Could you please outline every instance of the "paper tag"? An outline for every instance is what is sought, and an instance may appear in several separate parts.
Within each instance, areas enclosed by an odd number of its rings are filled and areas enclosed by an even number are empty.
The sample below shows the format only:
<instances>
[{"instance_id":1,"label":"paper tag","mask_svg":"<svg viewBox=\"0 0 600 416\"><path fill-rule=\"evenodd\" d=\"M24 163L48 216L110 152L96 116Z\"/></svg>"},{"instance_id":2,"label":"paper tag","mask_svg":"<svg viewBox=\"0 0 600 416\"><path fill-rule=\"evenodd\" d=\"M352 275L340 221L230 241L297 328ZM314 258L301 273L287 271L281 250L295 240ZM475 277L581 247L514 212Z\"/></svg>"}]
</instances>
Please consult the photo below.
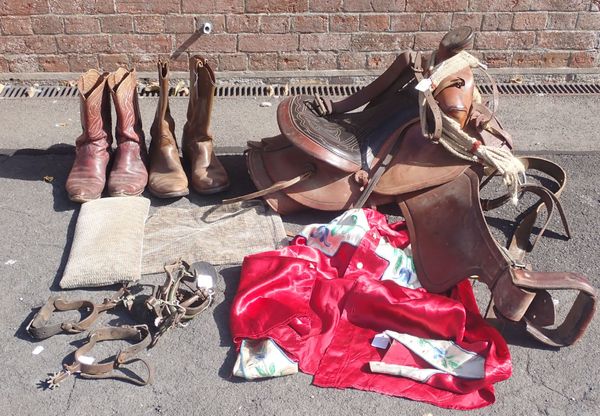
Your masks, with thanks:
<instances>
[{"instance_id":1,"label":"paper tag","mask_svg":"<svg viewBox=\"0 0 600 416\"><path fill-rule=\"evenodd\" d=\"M78 361L83 364L92 365L96 358L88 356L81 355L83 356L79 356Z\"/></svg>"},{"instance_id":2,"label":"paper tag","mask_svg":"<svg viewBox=\"0 0 600 416\"><path fill-rule=\"evenodd\" d=\"M196 280L196 285L198 289L212 289L213 287L213 281L212 276L203 274L198 274Z\"/></svg>"},{"instance_id":3,"label":"paper tag","mask_svg":"<svg viewBox=\"0 0 600 416\"><path fill-rule=\"evenodd\" d=\"M41 353L44 349L44 347L42 346L36 346L32 352L33 355L37 355Z\"/></svg>"},{"instance_id":4,"label":"paper tag","mask_svg":"<svg viewBox=\"0 0 600 416\"><path fill-rule=\"evenodd\" d=\"M427 78L425 78L421 80L415 87L418 91L424 92L431 89L432 85L432 83L431 79Z\"/></svg>"},{"instance_id":5,"label":"paper tag","mask_svg":"<svg viewBox=\"0 0 600 416\"><path fill-rule=\"evenodd\" d=\"M488 69L488 65L487 64L482 62L478 62L478 64L482 69L486 70Z\"/></svg>"},{"instance_id":6,"label":"paper tag","mask_svg":"<svg viewBox=\"0 0 600 416\"><path fill-rule=\"evenodd\" d=\"M373 347L381 349L387 349L390 343L390 337L384 333L380 333L380 334L375 335L371 344Z\"/></svg>"}]
</instances>

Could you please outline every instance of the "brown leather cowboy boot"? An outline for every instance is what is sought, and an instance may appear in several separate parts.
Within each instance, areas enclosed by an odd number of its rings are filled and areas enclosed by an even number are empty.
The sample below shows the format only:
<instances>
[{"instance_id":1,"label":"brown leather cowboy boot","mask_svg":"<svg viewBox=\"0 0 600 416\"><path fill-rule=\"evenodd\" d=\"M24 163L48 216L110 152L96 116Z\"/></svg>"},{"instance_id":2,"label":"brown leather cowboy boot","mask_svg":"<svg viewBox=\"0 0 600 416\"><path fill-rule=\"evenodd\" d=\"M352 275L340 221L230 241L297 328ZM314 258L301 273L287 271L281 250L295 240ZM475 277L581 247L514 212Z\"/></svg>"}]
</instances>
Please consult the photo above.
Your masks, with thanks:
<instances>
[{"instance_id":1,"label":"brown leather cowboy boot","mask_svg":"<svg viewBox=\"0 0 600 416\"><path fill-rule=\"evenodd\" d=\"M152 138L149 151L150 162L149 175L149 189L152 194L160 198L170 198L188 195L188 181L180 161L178 148L174 133L174 121L170 113L168 98L169 88L169 69L168 62L158 61L158 69L160 94L156 114L150 132Z\"/></svg>"},{"instance_id":2,"label":"brown leather cowboy boot","mask_svg":"<svg viewBox=\"0 0 600 416\"><path fill-rule=\"evenodd\" d=\"M108 191L110 196L136 196L142 193L148 181L148 175L146 167L147 152L139 109L137 91L137 81L135 69L130 71L120 67L118 70L110 74L107 81L111 93L117 116L117 120L115 133L117 144L113 165L108 180Z\"/></svg>"},{"instance_id":3,"label":"brown leather cowboy boot","mask_svg":"<svg viewBox=\"0 0 600 416\"><path fill-rule=\"evenodd\" d=\"M183 127L182 148L184 160L190 165L192 186L199 194L210 194L219 192L228 188L230 183L227 173L213 151L213 139L209 132L210 118L215 88L215 78L214 73L205 59L199 56L192 56L190 60L190 96L187 114L187 121Z\"/></svg>"},{"instance_id":4,"label":"brown leather cowboy boot","mask_svg":"<svg viewBox=\"0 0 600 416\"><path fill-rule=\"evenodd\" d=\"M83 132L76 140L76 154L73 166L67 179L66 187L70 200L81 203L99 198L104 188L106 180L106 168L110 158L109 152L112 142L110 100L109 92L106 86L106 80L108 73L101 74L97 71L92 69L81 75L78 81L78 88L80 99L80 113Z\"/></svg>"}]
</instances>

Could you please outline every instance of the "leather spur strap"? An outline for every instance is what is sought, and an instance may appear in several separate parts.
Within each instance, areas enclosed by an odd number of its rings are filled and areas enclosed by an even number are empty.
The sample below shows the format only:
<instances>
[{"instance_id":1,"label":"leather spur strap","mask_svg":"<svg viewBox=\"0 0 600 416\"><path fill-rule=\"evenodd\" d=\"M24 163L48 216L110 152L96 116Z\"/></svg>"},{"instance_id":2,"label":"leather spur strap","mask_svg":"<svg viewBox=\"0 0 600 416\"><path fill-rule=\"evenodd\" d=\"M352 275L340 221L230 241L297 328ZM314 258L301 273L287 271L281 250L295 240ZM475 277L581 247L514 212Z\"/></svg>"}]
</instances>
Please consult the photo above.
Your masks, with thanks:
<instances>
[{"instance_id":1,"label":"leather spur strap","mask_svg":"<svg viewBox=\"0 0 600 416\"><path fill-rule=\"evenodd\" d=\"M138 325L136 326L104 327L90 332L87 343L74 352L75 361L69 365L65 364L63 370L49 377L45 382L47 388L53 389L59 386L61 382L71 375L76 374L83 378L94 379L115 379L142 386L153 382L154 371L152 366L143 359L136 356L151 344L151 334L146 325ZM98 342L125 340L133 342L131 346L121 350L107 360L98 360L99 364L94 364L95 359L89 355ZM148 373L146 377L134 377L114 371L125 367L136 362L141 362L146 368Z\"/></svg>"},{"instance_id":2,"label":"leather spur strap","mask_svg":"<svg viewBox=\"0 0 600 416\"><path fill-rule=\"evenodd\" d=\"M121 288L112 298L105 298L101 304L96 304L88 300L82 300L68 301L59 297L50 297L30 322L26 329L32 337L39 340L48 338L61 333L76 334L88 330L98 317L100 313L113 309L118 305L123 302L127 292L125 288ZM76 310L85 310L89 312L86 317L78 321L68 321L56 324L47 325L53 313L57 312L74 311Z\"/></svg>"},{"instance_id":3,"label":"leather spur strap","mask_svg":"<svg viewBox=\"0 0 600 416\"><path fill-rule=\"evenodd\" d=\"M155 345L159 338L167 331L176 326L185 326L185 322L190 320L208 308L212 302L214 293L212 285L216 278L216 271L212 265L203 262L195 263L191 266L183 260L164 266L167 277L164 284L156 287L153 295L145 301L146 306L152 313L157 330L153 336L151 347ZM207 276L211 279L210 287L199 287L198 282L199 275Z\"/></svg>"}]
</instances>

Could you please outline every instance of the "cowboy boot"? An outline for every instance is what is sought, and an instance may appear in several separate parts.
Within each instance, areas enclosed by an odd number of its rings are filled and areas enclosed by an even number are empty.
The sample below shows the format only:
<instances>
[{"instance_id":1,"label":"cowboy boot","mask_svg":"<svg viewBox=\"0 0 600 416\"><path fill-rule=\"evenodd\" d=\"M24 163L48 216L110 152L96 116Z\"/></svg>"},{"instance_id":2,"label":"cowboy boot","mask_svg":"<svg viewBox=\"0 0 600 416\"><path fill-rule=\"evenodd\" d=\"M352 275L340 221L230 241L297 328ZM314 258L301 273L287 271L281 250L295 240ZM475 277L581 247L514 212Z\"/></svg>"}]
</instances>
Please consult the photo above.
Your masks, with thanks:
<instances>
[{"instance_id":1,"label":"cowboy boot","mask_svg":"<svg viewBox=\"0 0 600 416\"><path fill-rule=\"evenodd\" d=\"M109 92L106 86L107 73L100 74L97 70L89 70L78 79L78 88L80 99L80 113L83 132L76 140L76 153L75 160L66 182L66 187L70 200L80 203L100 198L106 182L106 168L110 158L110 150L112 142L110 101Z\"/></svg>"},{"instance_id":2,"label":"cowboy boot","mask_svg":"<svg viewBox=\"0 0 600 416\"><path fill-rule=\"evenodd\" d=\"M158 67L160 95L154 121L150 130L151 138L149 153L150 160L149 177L149 189L152 194L160 198L170 198L188 195L188 181L180 161L178 148L174 133L174 121L170 113L168 98L169 88L169 69L168 62L158 61Z\"/></svg>"},{"instance_id":3,"label":"cowboy boot","mask_svg":"<svg viewBox=\"0 0 600 416\"><path fill-rule=\"evenodd\" d=\"M222 191L229 187L229 179L227 173L213 151L213 138L209 132L210 118L215 88L215 76L207 61L199 56L192 56L190 60L190 96L187 114L187 121L183 127L182 148L184 160L190 165L192 186L199 194L210 194Z\"/></svg>"},{"instance_id":4,"label":"cowboy boot","mask_svg":"<svg viewBox=\"0 0 600 416\"><path fill-rule=\"evenodd\" d=\"M108 191L110 196L136 196L142 193L148 181L148 175L146 167L147 152L139 109L137 91L137 82L135 69L130 71L120 67L118 70L110 74L107 81L112 97L116 112L117 120L115 133L117 144L113 165L108 180Z\"/></svg>"}]
</instances>

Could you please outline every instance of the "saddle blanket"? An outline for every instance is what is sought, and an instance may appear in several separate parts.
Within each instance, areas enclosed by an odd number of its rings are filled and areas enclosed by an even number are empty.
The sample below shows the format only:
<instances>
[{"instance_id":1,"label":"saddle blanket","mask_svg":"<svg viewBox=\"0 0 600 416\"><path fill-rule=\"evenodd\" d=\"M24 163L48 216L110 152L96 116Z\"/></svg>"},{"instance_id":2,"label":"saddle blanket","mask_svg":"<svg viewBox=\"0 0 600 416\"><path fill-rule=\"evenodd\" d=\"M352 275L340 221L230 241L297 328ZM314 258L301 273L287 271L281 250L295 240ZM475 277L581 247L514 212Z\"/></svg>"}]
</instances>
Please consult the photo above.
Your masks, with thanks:
<instances>
[{"instance_id":1,"label":"saddle blanket","mask_svg":"<svg viewBox=\"0 0 600 416\"><path fill-rule=\"evenodd\" d=\"M512 369L509 350L503 337L481 317L469 282L466 278L445 296L429 293L420 287L408 248L410 241L404 222L388 224L384 215L369 209L348 211L330 224L316 224L306 227L288 247L247 256L243 262L239 287L231 309L230 324L233 340L238 350L245 340L272 339L298 367L300 371L314 375L313 384L323 387L352 388L423 401L443 407L457 409L475 409L492 404L495 400L493 383L509 379ZM377 345L382 336L388 337L389 347Z\"/></svg>"}]
</instances>

